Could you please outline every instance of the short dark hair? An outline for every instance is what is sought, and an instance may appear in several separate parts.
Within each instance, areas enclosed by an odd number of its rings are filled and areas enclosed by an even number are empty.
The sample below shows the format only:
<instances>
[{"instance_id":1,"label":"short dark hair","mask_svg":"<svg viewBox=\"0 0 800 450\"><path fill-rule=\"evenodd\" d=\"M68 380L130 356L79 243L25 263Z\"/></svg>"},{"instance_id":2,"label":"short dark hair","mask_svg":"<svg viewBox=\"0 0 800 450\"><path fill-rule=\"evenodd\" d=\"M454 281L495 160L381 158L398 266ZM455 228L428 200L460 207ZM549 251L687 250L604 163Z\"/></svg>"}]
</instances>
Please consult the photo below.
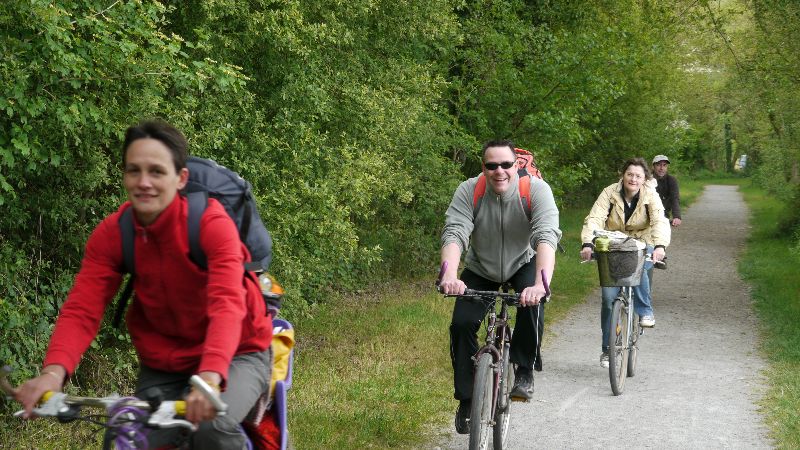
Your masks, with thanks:
<instances>
[{"instance_id":1,"label":"short dark hair","mask_svg":"<svg viewBox=\"0 0 800 450\"><path fill-rule=\"evenodd\" d=\"M482 148L482 154L481 159L485 158L485 154L488 148L493 147L508 147L514 155L515 144L511 140L505 139L498 139L496 140L490 140L485 143Z\"/></svg>"},{"instance_id":2,"label":"short dark hair","mask_svg":"<svg viewBox=\"0 0 800 450\"><path fill-rule=\"evenodd\" d=\"M186 167L186 162L188 154L188 143L184 135L176 128L167 122L160 119L148 119L134 126L129 127L126 131L122 154L122 164L125 165L127 151L130 145L138 139L149 138L157 140L163 143L170 151L177 172Z\"/></svg>"},{"instance_id":3,"label":"short dark hair","mask_svg":"<svg viewBox=\"0 0 800 450\"><path fill-rule=\"evenodd\" d=\"M640 166L644 171L646 181L647 180L651 179L652 175L645 160L640 157L634 157L636 158L631 158L627 160L623 165L620 172L623 176L628 167L633 166L631 165Z\"/></svg>"}]
</instances>

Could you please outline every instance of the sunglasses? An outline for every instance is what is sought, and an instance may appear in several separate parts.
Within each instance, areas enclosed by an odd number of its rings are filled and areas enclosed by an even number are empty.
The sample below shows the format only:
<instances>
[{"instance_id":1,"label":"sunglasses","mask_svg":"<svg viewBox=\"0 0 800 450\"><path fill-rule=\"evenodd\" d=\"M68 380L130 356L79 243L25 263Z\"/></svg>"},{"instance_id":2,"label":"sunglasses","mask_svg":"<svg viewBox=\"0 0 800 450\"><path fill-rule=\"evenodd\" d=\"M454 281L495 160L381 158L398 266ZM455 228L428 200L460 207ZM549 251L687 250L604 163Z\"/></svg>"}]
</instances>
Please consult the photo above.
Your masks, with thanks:
<instances>
[{"instance_id":1,"label":"sunglasses","mask_svg":"<svg viewBox=\"0 0 800 450\"><path fill-rule=\"evenodd\" d=\"M512 161L504 161L506 162L496 163L494 162L484 163L484 167L488 170L493 171L498 169L498 167L499 167L503 169L509 169L516 163Z\"/></svg>"}]
</instances>

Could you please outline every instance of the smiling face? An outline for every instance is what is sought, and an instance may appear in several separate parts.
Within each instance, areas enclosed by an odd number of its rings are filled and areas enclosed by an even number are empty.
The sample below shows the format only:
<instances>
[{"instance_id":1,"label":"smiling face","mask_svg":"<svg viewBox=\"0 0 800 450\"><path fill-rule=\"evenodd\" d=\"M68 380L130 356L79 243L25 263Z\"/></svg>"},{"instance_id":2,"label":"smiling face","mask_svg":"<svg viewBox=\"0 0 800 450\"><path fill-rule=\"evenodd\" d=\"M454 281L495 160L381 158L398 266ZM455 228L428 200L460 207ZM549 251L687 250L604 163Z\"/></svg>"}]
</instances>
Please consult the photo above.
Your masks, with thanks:
<instances>
[{"instance_id":1,"label":"smiling face","mask_svg":"<svg viewBox=\"0 0 800 450\"><path fill-rule=\"evenodd\" d=\"M654 173L657 178L662 178L667 174L668 170L669 163L666 161L661 161L653 165Z\"/></svg>"},{"instance_id":2,"label":"smiling face","mask_svg":"<svg viewBox=\"0 0 800 450\"><path fill-rule=\"evenodd\" d=\"M628 166L623 174L623 186L625 191L626 197L633 197L640 189L644 184L646 180L646 175L642 166L632 164Z\"/></svg>"},{"instance_id":3,"label":"smiling face","mask_svg":"<svg viewBox=\"0 0 800 450\"><path fill-rule=\"evenodd\" d=\"M516 156L513 149L507 146L496 146L487 148L484 154L483 163L483 173L495 193L501 194L508 190L517 175ZM500 163L509 166L506 168L501 167Z\"/></svg>"},{"instance_id":4,"label":"smiling face","mask_svg":"<svg viewBox=\"0 0 800 450\"><path fill-rule=\"evenodd\" d=\"M172 154L166 145L157 139L147 138L141 138L130 143L125 154L123 184L127 192L137 219L143 225L151 225L160 214L173 200L178 191L184 187L188 178L188 170L184 168L177 172Z\"/></svg>"}]
</instances>

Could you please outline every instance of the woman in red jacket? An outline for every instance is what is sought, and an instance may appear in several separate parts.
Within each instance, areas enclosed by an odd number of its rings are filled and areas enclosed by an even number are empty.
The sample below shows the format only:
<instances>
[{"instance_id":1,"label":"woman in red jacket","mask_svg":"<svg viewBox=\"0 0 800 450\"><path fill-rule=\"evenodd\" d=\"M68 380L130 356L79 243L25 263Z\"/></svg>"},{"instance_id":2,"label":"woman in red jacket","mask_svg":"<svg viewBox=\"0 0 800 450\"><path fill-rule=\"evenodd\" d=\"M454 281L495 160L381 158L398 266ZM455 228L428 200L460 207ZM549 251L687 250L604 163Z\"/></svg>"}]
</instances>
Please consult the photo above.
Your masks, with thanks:
<instances>
[{"instance_id":1,"label":"woman in red jacket","mask_svg":"<svg viewBox=\"0 0 800 450\"><path fill-rule=\"evenodd\" d=\"M123 183L130 200L99 224L88 240L81 268L70 293L60 312L40 374L19 387L15 396L23 405L27 417L44 392L61 390L98 331L105 310L118 290L123 277L123 261L119 217L126 208L133 208L135 234L134 253L136 272L134 287L136 294L126 316L129 331L141 363L136 390L138 396L151 387L159 387L165 399L177 399L184 396L187 401L187 419L200 425L193 437L193 448L240 449L244 447L244 437L239 431L239 425L262 393L269 391L272 329L258 285L244 274L244 262L250 259L235 224L219 203L211 198L201 220L200 244L208 259L208 270L202 270L189 259L187 200L178 193L188 180L186 139L177 129L161 121L148 121L128 129L123 147ZM212 405L203 395L188 388L188 379L196 373L213 387L222 390L221 397L229 406L226 416L217 417ZM167 445L180 438L173 429L150 433L151 446Z\"/></svg>"}]
</instances>

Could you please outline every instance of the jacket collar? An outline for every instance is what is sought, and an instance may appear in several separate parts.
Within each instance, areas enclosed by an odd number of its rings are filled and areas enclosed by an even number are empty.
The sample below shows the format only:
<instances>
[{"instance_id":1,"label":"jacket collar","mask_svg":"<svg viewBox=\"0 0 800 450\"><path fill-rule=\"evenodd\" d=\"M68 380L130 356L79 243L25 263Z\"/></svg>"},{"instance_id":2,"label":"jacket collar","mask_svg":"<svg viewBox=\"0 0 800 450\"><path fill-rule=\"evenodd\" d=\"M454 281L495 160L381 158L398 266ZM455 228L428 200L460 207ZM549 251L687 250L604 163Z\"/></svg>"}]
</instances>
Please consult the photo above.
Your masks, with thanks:
<instances>
[{"instance_id":1,"label":"jacket collar","mask_svg":"<svg viewBox=\"0 0 800 450\"><path fill-rule=\"evenodd\" d=\"M491 184L488 179L486 181L487 191L496 196L499 195L502 200L507 200L516 196L518 196L517 192L519 189L519 175L517 175L511 183L510 187L506 191L501 194L496 193L493 189Z\"/></svg>"},{"instance_id":2,"label":"jacket collar","mask_svg":"<svg viewBox=\"0 0 800 450\"><path fill-rule=\"evenodd\" d=\"M136 219L136 215L133 213L134 222L136 227L144 229L149 233L159 234L165 230L173 227L181 212L184 197L177 193L173 200L159 215L153 223L147 226L142 226Z\"/></svg>"}]
</instances>

